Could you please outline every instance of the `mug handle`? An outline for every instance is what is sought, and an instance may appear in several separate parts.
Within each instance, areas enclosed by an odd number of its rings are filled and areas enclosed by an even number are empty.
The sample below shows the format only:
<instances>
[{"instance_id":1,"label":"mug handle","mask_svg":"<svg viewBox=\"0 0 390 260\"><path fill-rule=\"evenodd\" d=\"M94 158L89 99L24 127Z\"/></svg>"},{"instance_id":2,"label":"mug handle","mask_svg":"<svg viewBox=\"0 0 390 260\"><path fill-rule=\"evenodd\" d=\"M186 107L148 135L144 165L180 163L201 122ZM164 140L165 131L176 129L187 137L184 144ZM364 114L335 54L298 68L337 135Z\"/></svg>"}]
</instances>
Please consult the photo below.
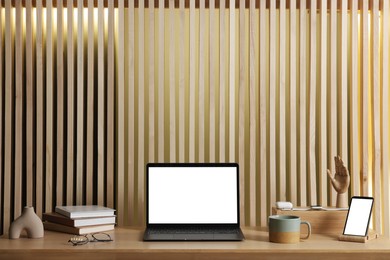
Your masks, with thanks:
<instances>
[{"instance_id":1,"label":"mug handle","mask_svg":"<svg viewBox=\"0 0 390 260\"><path fill-rule=\"evenodd\" d=\"M309 222L305 221L301 221L300 225L301 224L306 224L308 228L308 233L306 237L300 239L308 239L310 237L311 233L311 226Z\"/></svg>"}]
</instances>

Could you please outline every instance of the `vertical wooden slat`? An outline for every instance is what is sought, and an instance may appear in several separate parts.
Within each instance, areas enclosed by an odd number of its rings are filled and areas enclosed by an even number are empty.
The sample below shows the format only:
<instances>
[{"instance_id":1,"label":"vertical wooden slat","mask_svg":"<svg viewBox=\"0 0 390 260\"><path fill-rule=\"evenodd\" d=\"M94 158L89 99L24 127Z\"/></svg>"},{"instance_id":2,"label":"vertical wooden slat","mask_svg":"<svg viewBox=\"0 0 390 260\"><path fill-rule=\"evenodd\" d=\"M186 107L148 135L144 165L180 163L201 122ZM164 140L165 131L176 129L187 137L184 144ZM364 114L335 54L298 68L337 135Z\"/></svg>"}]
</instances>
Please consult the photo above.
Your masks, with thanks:
<instances>
[{"instance_id":1,"label":"vertical wooden slat","mask_svg":"<svg viewBox=\"0 0 390 260\"><path fill-rule=\"evenodd\" d=\"M330 51L331 49L330 58L330 100L329 104L330 110L330 144L328 148L328 160L330 167L330 169L333 173L335 170L335 166L334 157L338 155L337 150L337 117L338 113L337 104L337 30L337 1L331 1L330 12ZM336 193L331 184L330 186L330 205L335 207L336 201Z\"/></svg>"},{"instance_id":2,"label":"vertical wooden slat","mask_svg":"<svg viewBox=\"0 0 390 260\"><path fill-rule=\"evenodd\" d=\"M373 122L373 139L374 143L373 156L373 170L374 176L373 185L374 197L376 198L375 211L374 215L375 219L374 225L376 230L380 233L382 233L382 218L381 214L382 206L381 193L382 195L381 182L381 156L382 152L381 145L381 121L380 107L381 101L380 78L380 61L379 56L380 46L379 42L380 38L379 25L380 20L379 13L379 0L373 0L373 8L371 17L372 19L372 32L371 36L372 44L372 82L373 112L372 116Z\"/></svg>"},{"instance_id":3,"label":"vertical wooden slat","mask_svg":"<svg viewBox=\"0 0 390 260\"><path fill-rule=\"evenodd\" d=\"M368 196L368 164L369 160L368 155L369 150L368 145L368 134L369 136L368 128L369 124L368 115L369 93L368 95L369 87L369 70L368 66L369 62L369 47L368 18L368 0L362 0L362 49L362 73L361 71L362 79L362 121L361 125L362 129L362 173L363 177L362 180L363 192L362 196Z\"/></svg>"},{"instance_id":4,"label":"vertical wooden slat","mask_svg":"<svg viewBox=\"0 0 390 260\"><path fill-rule=\"evenodd\" d=\"M309 145L308 143L309 151L309 158L308 156L309 164L309 187L310 193L309 202L313 205L317 205L317 197L316 172L317 174L316 165L316 77L317 69L316 62L317 64L316 57L317 43L316 39L317 25L317 1L311 1L310 10L310 72L309 107Z\"/></svg>"},{"instance_id":5,"label":"vertical wooden slat","mask_svg":"<svg viewBox=\"0 0 390 260\"><path fill-rule=\"evenodd\" d=\"M1 205L3 205L3 189L4 191L3 182L3 177L5 174L3 166L4 161L3 158L3 143L4 145L3 134L4 128L3 124L3 120L5 117L3 106L3 105L5 101L3 101L4 96L3 93L4 80L3 69L3 58L4 60L3 51L3 38L4 40L3 31L3 8L1 0L0 3L0 56L0 109L0 176L1 174L0 183L0 201L2 201ZM4 212L2 207L0 207L0 221L2 222L4 218L3 212ZM4 234L2 225L1 224L0 227L0 232Z\"/></svg>"},{"instance_id":6,"label":"vertical wooden slat","mask_svg":"<svg viewBox=\"0 0 390 260\"><path fill-rule=\"evenodd\" d=\"M34 96L34 81L33 51L33 34L32 5L31 1L26 1L26 42L25 40L26 47L26 206L33 206L33 202L34 194L33 196L34 182L33 183L34 166L33 157L35 153L33 149L34 149L34 141L33 132L34 122L33 124L35 106L33 98ZM3 82L1 76L0 78L0 82ZM0 50L2 50L2 46L0 46ZM2 33L0 30L0 35ZM2 129L1 124L0 129ZM0 60L2 60L1 56ZM0 113L1 116L1 110ZM0 145L1 148L1 142ZM1 151L0 154L1 157Z\"/></svg>"},{"instance_id":7,"label":"vertical wooden slat","mask_svg":"<svg viewBox=\"0 0 390 260\"><path fill-rule=\"evenodd\" d=\"M290 164L290 198L293 205L297 205L297 140L297 77L297 56L296 54L297 50L296 46L297 42L297 32L296 9L296 0L290 0L290 115Z\"/></svg>"},{"instance_id":8,"label":"vertical wooden slat","mask_svg":"<svg viewBox=\"0 0 390 260\"><path fill-rule=\"evenodd\" d=\"M286 140L286 104L285 106L286 100L286 0L280 0L279 13L279 30L280 34L279 39L279 60L280 58L279 67L279 138L279 178L280 182L279 191L279 199L282 201L286 201Z\"/></svg>"},{"instance_id":9,"label":"vertical wooden slat","mask_svg":"<svg viewBox=\"0 0 390 260\"><path fill-rule=\"evenodd\" d=\"M87 102L86 106L87 112L87 135L86 139L87 145L86 168L86 203L91 205L93 201L93 175L94 171L93 167L94 153L94 0L88 0L88 36L87 71Z\"/></svg>"},{"instance_id":10,"label":"vertical wooden slat","mask_svg":"<svg viewBox=\"0 0 390 260\"><path fill-rule=\"evenodd\" d=\"M381 113L382 117L382 132L383 138L382 142L383 146L382 156L383 182L382 186L384 201L384 208L383 206L384 217L383 221L384 225L384 235L389 238L390 234L390 204L389 199L390 195L388 187L389 187L389 164L388 160L389 156L389 121L388 123L389 107L388 103L389 101L389 78L388 74L389 70L389 40L390 35L389 28L389 1L383 0L382 3L383 7L382 16L382 32L382 77L382 109Z\"/></svg>"},{"instance_id":11,"label":"vertical wooden slat","mask_svg":"<svg viewBox=\"0 0 390 260\"><path fill-rule=\"evenodd\" d=\"M196 91L195 80L196 71L195 64L196 60L195 53L196 48L195 35L196 26L195 21L195 1L190 1L189 12L189 25L190 23L189 34L190 39L189 42L190 46L189 51L190 51L189 58L189 93L190 91L189 98L189 162L195 162L195 99Z\"/></svg>"},{"instance_id":12,"label":"vertical wooden slat","mask_svg":"<svg viewBox=\"0 0 390 260\"><path fill-rule=\"evenodd\" d=\"M115 169L114 148L115 141L114 137L115 135L114 131L115 127L114 119L115 103L115 99L114 92L115 94L114 76L115 78L114 71L114 21L115 17L114 8L114 1L108 1L108 22L107 45L107 185L107 207L114 207L114 173Z\"/></svg>"},{"instance_id":13,"label":"vertical wooden slat","mask_svg":"<svg viewBox=\"0 0 390 260\"><path fill-rule=\"evenodd\" d=\"M144 221L144 182L144 175L145 177L144 168L145 168L144 161L144 109L144 57L144 2L140 1L138 9L139 13L138 17L139 19L138 23L139 29L139 44L138 51L139 55L138 72L139 72L138 79L139 79L138 84L138 224L142 225Z\"/></svg>"},{"instance_id":14,"label":"vertical wooden slat","mask_svg":"<svg viewBox=\"0 0 390 260\"><path fill-rule=\"evenodd\" d=\"M165 147L164 126L165 121L164 118L165 96L164 70L165 66L164 58L165 48L165 43L164 39L165 35L164 30L165 26L164 11L165 13L164 0L159 0L159 6L158 25L159 23L158 32L158 44L159 48L158 65L158 130L159 128L158 135L158 162L164 162L164 145Z\"/></svg>"},{"instance_id":15,"label":"vertical wooden slat","mask_svg":"<svg viewBox=\"0 0 390 260\"><path fill-rule=\"evenodd\" d=\"M114 102L115 98L114 95L115 91L114 78L114 24L115 15L114 10L114 5L113 1L108 1L107 31L107 98L107 129L106 127L107 135L107 162L107 179L106 183L107 197L107 207L114 207L114 172L115 168L114 155L114 128L114 112L115 108Z\"/></svg>"},{"instance_id":16,"label":"vertical wooden slat","mask_svg":"<svg viewBox=\"0 0 390 260\"><path fill-rule=\"evenodd\" d=\"M277 198L276 195L277 193L276 188L276 122L276 46L276 37L275 33L271 33L276 31L276 0L271 0L269 13L270 17L269 26L270 33L269 40L269 48L270 52L269 63L269 167L270 185L269 189L270 191L269 204L270 206L275 204Z\"/></svg>"},{"instance_id":17,"label":"vertical wooden slat","mask_svg":"<svg viewBox=\"0 0 390 260\"><path fill-rule=\"evenodd\" d=\"M205 101L204 103L205 97L205 0L200 0L199 9L199 87L198 100L199 112L198 116L199 128L198 127L199 134L198 147L199 153L198 158L199 162L204 162L205 158Z\"/></svg>"},{"instance_id":18,"label":"vertical wooden slat","mask_svg":"<svg viewBox=\"0 0 390 260\"><path fill-rule=\"evenodd\" d=\"M170 162L176 162L176 99L175 68L175 36L174 38L175 32L175 13L174 0L169 0L169 35L170 39L169 44L169 91L170 95L169 100L169 112L170 110L169 117L169 136L170 144L169 148L170 152Z\"/></svg>"},{"instance_id":19,"label":"vertical wooden slat","mask_svg":"<svg viewBox=\"0 0 390 260\"><path fill-rule=\"evenodd\" d=\"M117 24L118 36L118 51L117 49L118 57L118 61L117 78L118 82L117 97L117 128L118 139L117 148L117 160L118 165L117 180L117 190L116 194L117 198L117 205L118 225L122 226L124 223L124 176L125 172L124 163L124 145L125 137L124 130L125 132L124 115L124 102L125 104L124 95L124 84L125 79L124 62L124 1L118 1L118 20Z\"/></svg>"},{"instance_id":20,"label":"vertical wooden slat","mask_svg":"<svg viewBox=\"0 0 390 260\"><path fill-rule=\"evenodd\" d=\"M236 46L235 39L236 41L235 30L235 0L230 0L229 7L229 37L230 35L229 42L229 162L235 162L235 103L235 50Z\"/></svg>"},{"instance_id":21,"label":"vertical wooden slat","mask_svg":"<svg viewBox=\"0 0 390 260\"><path fill-rule=\"evenodd\" d=\"M154 29L155 20L154 19L154 2L149 0L149 59L149 66L148 64L149 70L149 128L148 130L149 134L148 139L149 137L149 146L148 150L149 154L148 161L150 162L154 162L154 142L155 144L154 137L155 129L154 125L155 113L154 109L155 105L155 96L154 91L155 87L154 76L155 67L154 62L154 46L155 42L154 37L155 34Z\"/></svg>"},{"instance_id":22,"label":"vertical wooden slat","mask_svg":"<svg viewBox=\"0 0 390 260\"><path fill-rule=\"evenodd\" d=\"M321 73L320 78L320 115L320 127L318 132L320 137L319 150L319 183L320 187L317 189L320 195L319 198L319 205L328 205L327 200L327 185L328 181L326 172L327 172L327 130L327 64L327 0L322 0L320 10L321 14L320 18L321 34L320 49L321 47L320 62L320 69Z\"/></svg>"},{"instance_id":23,"label":"vertical wooden slat","mask_svg":"<svg viewBox=\"0 0 390 260\"><path fill-rule=\"evenodd\" d=\"M179 162L185 162L185 60L184 45L182 42L179 46L179 110L178 108L179 116ZM180 21L180 35L179 39L185 39L185 0L180 0L179 5L180 11L179 9Z\"/></svg>"},{"instance_id":24,"label":"vertical wooden slat","mask_svg":"<svg viewBox=\"0 0 390 260\"><path fill-rule=\"evenodd\" d=\"M352 185L352 195L360 195L360 173L359 150L359 145L358 134L359 128L358 124L359 108L358 104L359 102L358 97L359 93L358 66L358 24L358 18L357 9L358 5L357 1L352 1L351 12L351 80L350 78L351 84L351 132L352 130L351 139L351 159L352 159L350 172Z\"/></svg>"},{"instance_id":25,"label":"vertical wooden slat","mask_svg":"<svg viewBox=\"0 0 390 260\"><path fill-rule=\"evenodd\" d=\"M79 205L83 204L83 185L84 163L84 110L84 73L82 73L84 69L84 56L83 17L83 0L78 0L77 11L78 11L77 24L77 114L77 167L76 172L77 176L76 183L76 204Z\"/></svg>"},{"instance_id":26,"label":"vertical wooden slat","mask_svg":"<svg viewBox=\"0 0 390 260\"><path fill-rule=\"evenodd\" d=\"M348 165L348 146L347 148L348 140L348 120L347 116L348 110L348 81L347 77L348 55L348 23L347 18L348 10L348 1L341 1L341 47L341 54L340 87L340 98L341 104L340 108L341 112L340 128L341 140L340 155L346 165Z\"/></svg>"},{"instance_id":27,"label":"vertical wooden slat","mask_svg":"<svg viewBox=\"0 0 390 260\"><path fill-rule=\"evenodd\" d=\"M13 128L12 124L13 102L13 65L13 56L12 58L13 46L11 26L13 21L12 14L11 5L11 1L5 1L5 24L10 25L5 27L5 96L5 140L4 163L4 193L3 197L4 201L3 206L3 230L8 231L10 225L11 211L11 188L12 166L12 154L13 148L12 144Z\"/></svg>"},{"instance_id":28,"label":"vertical wooden slat","mask_svg":"<svg viewBox=\"0 0 390 260\"><path fill-rule=\"evenodd\" d=\"M43 160L43 131L44 126L43 119L44 112L43 109L43 97L44 93L43 88L43 43L42 8L42 0L37 0L36 5L36 186L35 190L36 202L35 206L37 215L40 216L42 215L43 200L42 198L43 174L44 169Z\"/></svg>"},{"instance_id":29,"label":"vertical wooden slat","mask_svg":"<svg viewBox=\"0 0 390 260\"><path fill-rule=\"evenodd\" d=\"M67 4L67 114L67 161L66 188L67 186L66 195L66 205L73 205L74 175L74 156L75 152L74 145L75 136L74 130L75 122L74 113L75 89L74 74L75 76L74 67L74 35L73 37L74 29L73 30L74 22L74 12L73 1L68 1Z\"/></svg>"},{"instance_id":30,"label":"vertical wooden slat","mask_svg":"<svg viewBox=\"0 0 390 260\"><path fill-rule=\"evenodd\" d=\"M105 142L104 138L105 134L105 120L104 116L105 112L105 74L104 76L105 65L104 34L104 0L99 0L98 5L98 59L98 100L97 130L98 134L97 143L97 205L104 205L105 189L104 190L105 160Z\"/></svg>"},{"instance_id":31,"label":"vertical wooden slat","mask_svg":"<svg viewBox=\"0 0 390 260\"><path fill-rule=\"evenodd\" d=\"M239 101L238 105L239 121L239 154L240 176L240 215L241 223L246 224L245 211L246 207L245 202L245 177L246 173L245 160L245 86L245 79L246 75L245 66L245 52L246 48L245 43L245 2L240 0L239 9Z\"/></svg>"},{"instance_id":32,"label":"vertical wooden slat","mask_svg":"<svg viewBox=\"0 0 390 260\"><path fill-rule=\"evenodd\" d=\"M219 110L219 162L226 162L226 153L225 149L226 145L225 146L226 140L225 142L226 130L226 95L225 97L226 91L226 87L227 87L225 78L226 74L226 42L225 31L226 27L225 16L226 1L220 1L219 14L219 56L219 80L220 90L219 101L220 101Z\"/></svg>"},{"instance_id":33,"label":"vertical wooden slat","mask_svg":"<svg viewBox=\"0 0 390 260\"><path fill-rule=\"evenodd\" d=\"M45 177L46 181L45 196L45 212L52 212L53 192L53 161L54 157L53 152L53 126L54 122L53 113L53 100L54 84L53 77L54 79L53 60L53 11L52 2L48 1L46 4L46 144L45 148L46 154L46 166Z\"/></svg>"},{"instance_id":34,"label":"vertical wooden slat","mask_svg":"<svg viewBox=\"0 0 390 260\"><path fill-rule=\"evenodd\" d=\"M216 39L215 34L216 36L216 30L215 26L216 22L215 11L215 0L209 0L209 112L210 116L209 121L209 161L214 163L215 159L215 126L216 126L215 119L216 121L215 94L216 90L215 83L215 75L216 77L215 68L215 60L216 52L215 43Z\"/></svg>"},{"instance_id":35,"label":"vertical wooden slat","mask_svg":"<svg viewBox=\"0 0 390 260\"><path fill-rule=\"evenodd\" d=\"M267 115L267 93L266 74L266 70L268 58L268 55L266 51L266 0L260 0L260 37L259 41L260 61L260 75L259 79L260 89L260 188L263 192L260 198L260 203L261 207L260 214L260 226L266 226L267 224L268 209L267 204L268 193L267 186L268 188L267 181L268 174L267 167Z\"/></svg>"},{"instance_id":36,"label":"vertical wooden slat","mask_svg":"<svg viewBox=\"0 0 390 260\"><path fill-rule=\"evenodd\" d=\"M16 4L15 29L15 131L15 160L14 165L15 169L14 176L14 218L20 216L22 207L22 175L23 153L23 102L24 104L23 95L23 42L22 35L23 31L22 24L22 4L21 0L17 0L15 4Z\"/></svg>"},{"instance_id":37,"label":"vertical wooden slat","mask_svg":"<svg viewBox=\"0 0 390 260\"><path fill-rule=\"evenodd\" d=\"M306 92L306 71L307 67L306 62L306 21L307 17L306 12L301 10L306 10L306 0L301 0L300 3L300 61L299 68L300 66L300 89L299 87L300 95L299 103L300 119L299 127L300 131L300 142L299 146L300 152L300 179L299 186L300 196L299 205L303 206L307 206L306 175L306 164L307 160L306 155L306 101L307 97Z\"/></svg>"},{"instance_id":38,"label":"vertical wooden slat","mask_svg":"<svg viewBox=\"0 0 390 260\"><path fill-rule=\"evenodd\" d=\"M250 75L249 97L250 97L249 103L250 107L249 115L250 113L250 136L249 140L250 144L250 220L249 224L252 226L256 225L256 165L256 143L257 145L256 136L256 124L257 126L256 114L256 63L255 42L256 32L255 19L255 0L251 0L250 3L250 53L249 71Z\"/></svg>"},{"instance_id":39,"label":"vertical wooden slat","mask_svg":"<svg viewBox=\"0 0 390 260\"><path fill-rule=\"evenodd\" d=\"M58 0L57 5L57 70L57 110L57 151L56 184L56 205L63 205L63 177L64 161L63 163L64 156L63 151L64 153L64 73L63 32L63 0Z\"/></svg>"},{"instance_id":40,"label":"vertical wooden slat","mask_svg":"<svg viewBox=\"0 0 390 260\"><path fill-rule=\"evenodd\" d=\"M135 24L134 11L134 1L129 1L128 14L128 41L129 59L128 74L129 78L128 87L128 99L127 97L128 105L128 213L129 225L135 225L133 209L135 209L134 203L135 195L135 147L134 149L135 141L135 102L134 104L135 99L134 95L135 89L135 29L134 22Z\"/></svg>"}]
</instances>

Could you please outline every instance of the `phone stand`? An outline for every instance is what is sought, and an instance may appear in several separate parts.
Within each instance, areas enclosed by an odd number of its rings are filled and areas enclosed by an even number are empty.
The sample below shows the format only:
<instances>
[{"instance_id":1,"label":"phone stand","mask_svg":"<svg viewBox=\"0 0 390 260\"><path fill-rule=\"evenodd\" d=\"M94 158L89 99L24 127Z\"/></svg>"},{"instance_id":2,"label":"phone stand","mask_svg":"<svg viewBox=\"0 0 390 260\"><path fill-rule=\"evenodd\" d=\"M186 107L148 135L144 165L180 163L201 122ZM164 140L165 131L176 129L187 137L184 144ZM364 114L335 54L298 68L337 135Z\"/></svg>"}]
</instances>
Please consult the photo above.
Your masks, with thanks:
<instances>
[{"instance_id":1,"label":"phone stand","mask_svg":"<svg viewBox=\"0 0 390 260\"><path fill-rule=\"evenodd\" d=\"M358 236L344 235L340 235L339 238L340 241L356 242L361 243L365 243L371 240L378 238L378 233L373 230L370 230L367 236Z\"/></svg>"}]
</instances>

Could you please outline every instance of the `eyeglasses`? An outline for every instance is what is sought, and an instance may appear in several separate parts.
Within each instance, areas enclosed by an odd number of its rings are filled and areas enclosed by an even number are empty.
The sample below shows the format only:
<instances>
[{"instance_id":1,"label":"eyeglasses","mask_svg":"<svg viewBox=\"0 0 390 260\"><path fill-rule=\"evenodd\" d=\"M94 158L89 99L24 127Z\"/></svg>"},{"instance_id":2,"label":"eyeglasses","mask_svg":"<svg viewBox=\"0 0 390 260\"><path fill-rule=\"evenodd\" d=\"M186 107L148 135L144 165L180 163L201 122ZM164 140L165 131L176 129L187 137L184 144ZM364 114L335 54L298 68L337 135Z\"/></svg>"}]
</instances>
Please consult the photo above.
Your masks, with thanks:
<instances>
[{"instance_id":1,"label":"eyeglasses","mask_svg":"<svg viewBox=\"0 0 390 260\"><path fill-rule=\"evenodd\" d=\"M93 234L81 235L77 235L73 237L68 240L68 243L72 243L74 247L75 246L87 244L89 242L108 242L113 241L113 240L109 234L105 233L95 233Z\"/></svg>"}]
</instances>

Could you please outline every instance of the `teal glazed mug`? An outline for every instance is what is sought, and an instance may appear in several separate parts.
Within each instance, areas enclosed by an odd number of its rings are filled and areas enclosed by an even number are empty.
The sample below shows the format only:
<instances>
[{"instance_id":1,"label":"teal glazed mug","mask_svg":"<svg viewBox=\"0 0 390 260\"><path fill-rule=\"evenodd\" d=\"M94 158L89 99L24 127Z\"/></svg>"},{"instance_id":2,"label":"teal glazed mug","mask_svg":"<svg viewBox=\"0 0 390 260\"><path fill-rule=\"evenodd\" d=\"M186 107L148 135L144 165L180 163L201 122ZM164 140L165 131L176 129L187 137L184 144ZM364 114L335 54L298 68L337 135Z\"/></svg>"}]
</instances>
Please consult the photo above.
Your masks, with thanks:
<instances>
[{"instance_id":1,"label":"teal glazed mug","mask_svg":"<svg viewBox=\"0 0 390 260\"><path fill-rule=\"evenodd\" d=\"M308 239L311 234L311 226L309 222L305 221L301 221L300 217L296 216L286 215L270 215L269 218L269 241L277 243L296 243L300 242L300 239ZM308 233L305 237L301 237L301 224L307 225L308 229Z\"/></svg>"}]
</instances>

